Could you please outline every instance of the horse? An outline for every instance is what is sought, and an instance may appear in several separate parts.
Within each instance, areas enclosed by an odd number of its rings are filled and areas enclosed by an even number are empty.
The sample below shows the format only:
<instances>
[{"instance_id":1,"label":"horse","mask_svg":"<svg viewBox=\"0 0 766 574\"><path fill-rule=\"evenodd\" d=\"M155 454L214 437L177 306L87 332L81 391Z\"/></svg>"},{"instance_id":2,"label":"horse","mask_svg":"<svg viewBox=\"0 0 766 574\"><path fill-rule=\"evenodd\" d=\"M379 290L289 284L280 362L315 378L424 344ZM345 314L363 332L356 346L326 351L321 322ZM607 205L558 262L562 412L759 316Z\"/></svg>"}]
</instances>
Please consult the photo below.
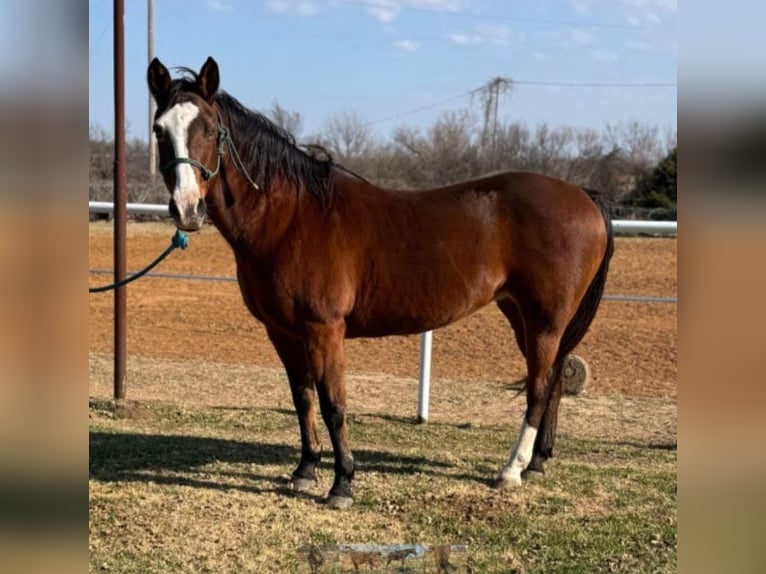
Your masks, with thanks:
<instances>
[{"instance_id":1,"label":"horse","mask_svg":"<svg viewBox=\"0 0 766 574\"><path fill-rule=\"evenodd\" d=\"M553 453L565 358L583 338L599 306L613 248L611 221L596 192L544 175L522 172L497 173L435 189L412 191L381 188L342 168L329 154L312 153L297 146L293 136L221 89L218 64L210 56L198 72L184 67L176 79L156 57L146 70L149 89L158 106L153 125L159 148L160 170L170 195L169 210L177 228L196 232L208 218L230 245L236 262L238 284L247 309L264 327L286 370L300 431L301 456L289 483L293 490L309 494L317 483L316 470L322 456L317 428L318 409L329 432L334 456L334 481L324 502L331 508L342 509L353 505L355 462L347 437L344 339L414 334L446 326L494 302L507 319L526 363L526 410L517 439L493 486L511 489L544 472L544 463Z\"/></svg>"}]
</instances>

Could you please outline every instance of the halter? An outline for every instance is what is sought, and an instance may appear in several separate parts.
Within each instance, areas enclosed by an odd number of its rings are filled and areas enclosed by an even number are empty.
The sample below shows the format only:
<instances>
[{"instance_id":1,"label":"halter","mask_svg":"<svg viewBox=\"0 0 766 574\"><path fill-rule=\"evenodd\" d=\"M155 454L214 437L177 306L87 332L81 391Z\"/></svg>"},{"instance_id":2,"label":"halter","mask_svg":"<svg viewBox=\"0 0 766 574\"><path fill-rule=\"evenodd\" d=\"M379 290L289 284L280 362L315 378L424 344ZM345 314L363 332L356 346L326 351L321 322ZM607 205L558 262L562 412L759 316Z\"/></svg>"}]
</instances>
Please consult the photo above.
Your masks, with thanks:
<instances>
[{"instance_id":1,"label":"halter","mask_svg":"<svg viewBox=\"0 0 766 574\"><path fill-rule=\"evenodd\" d=\"M214 171L212 171L195 159L188 157L176 157L164 164L160 166L160 172L164 174L176 165L186 163L198 168L201 172L204 180L207 181L219 173L221 164L221 160L225 153L225 146L227 142L231 143L231 141L228 130L225 126L219 124L217 128L218 136L218 144L217 163Z\"/></svg>"},{"instance_id":2,"label":"halter","mask_svg":"<svg viewBox=\"0 0 766 574\"><path fill-rule=\"evenodd\" d=\"M259 187L248 174L238 153L231 139L228 129L223 125L219 123L217 127L218 137L218 144L217 161L215 169L211 171L199 161L189 157L176 157L164 164L160 165L160 171L163 175L170 169L176 165L186 163L198 168L201 172L204 180L207 181L219 173L222 159L225 154L227 144L229 145L236 169L244 176L254 189L258 190Z\"/></svg>"}]
</instances>

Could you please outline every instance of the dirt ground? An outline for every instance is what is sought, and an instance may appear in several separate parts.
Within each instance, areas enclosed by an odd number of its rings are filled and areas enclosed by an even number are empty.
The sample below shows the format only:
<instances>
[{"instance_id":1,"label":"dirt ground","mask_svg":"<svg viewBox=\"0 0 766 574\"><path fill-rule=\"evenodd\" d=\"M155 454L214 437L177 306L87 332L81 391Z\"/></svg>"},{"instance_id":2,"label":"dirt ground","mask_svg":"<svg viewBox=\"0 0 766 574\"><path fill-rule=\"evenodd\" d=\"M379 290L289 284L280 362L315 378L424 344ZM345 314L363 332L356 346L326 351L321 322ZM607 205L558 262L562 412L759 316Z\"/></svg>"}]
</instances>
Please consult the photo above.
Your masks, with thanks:
<instances>
[{"instance_id":1,"label":"dirt ground","mask_svg":"<svg viewBox=\"0 0 766 574\"><path fill-rule=\"evenodd\" d=\"M223 363L281 367L262 326L245 309L236 282L143 278L128 287L128 354L134 356L174 359L191 358ZM604 300L589 333L575 352L587 360L593 376L587 394L675 398L677 369L677 304L668 303L640 303ZM492 305L455 324L434 332L432 377L442 379L510 384L524 376L524 366L504 316ZM675 297L677 292L677 240L664 238L618 238L605 294ZM347 354L347 372L375 376L418 377L419 337L415 336L349 340ZM190 246L186 251L177 250L155 270L161 272L234 277L235 267L231 251L214 228L208 228L190 236ZM175 228L165 223L130 223L128 227L128 271L139 269L156 257L168 245ZM109 293L90 295L90 352L111 353L113 346L113 298ZM112 269L112 224L90 223L89 269ZM112 276L90 273L90 287L107 283Z\"/></svg>"}]
</instances>

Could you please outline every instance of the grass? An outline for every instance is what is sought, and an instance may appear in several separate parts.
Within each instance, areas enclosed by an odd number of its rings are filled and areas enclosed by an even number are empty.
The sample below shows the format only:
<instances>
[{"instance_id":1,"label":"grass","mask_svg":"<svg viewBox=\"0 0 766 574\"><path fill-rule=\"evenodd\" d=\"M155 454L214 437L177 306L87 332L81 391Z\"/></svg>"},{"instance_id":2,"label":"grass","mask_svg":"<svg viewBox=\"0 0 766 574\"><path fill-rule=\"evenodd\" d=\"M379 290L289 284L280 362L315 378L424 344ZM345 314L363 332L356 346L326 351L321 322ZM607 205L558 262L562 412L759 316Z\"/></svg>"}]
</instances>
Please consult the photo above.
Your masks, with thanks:
<instances>
[{"instance_id":1,"label":"grass","mask_svg":"<svg viewBox=\"0 0 766 574\"><path fill-rule=\"evenodd\" d=\"M405 417L370 415L350 417L350 436L358 465L356 506L346 512L332 512L320 503L332 481L332 466L329 451L321 466L321 486L310 496L292 494L286 485L299 453L296 418L288 409L181 405L155 399L118 405L109 400L90 398L90 572L309 572L295 550L303 544L399 543L466 544L465 572L676 572L676 454L675 446L560 437L546 480L504 493L489 488L517 432L517 425L414 424ZM324 571L354 571L337 563Z\"/></svg>"}]
</instances>

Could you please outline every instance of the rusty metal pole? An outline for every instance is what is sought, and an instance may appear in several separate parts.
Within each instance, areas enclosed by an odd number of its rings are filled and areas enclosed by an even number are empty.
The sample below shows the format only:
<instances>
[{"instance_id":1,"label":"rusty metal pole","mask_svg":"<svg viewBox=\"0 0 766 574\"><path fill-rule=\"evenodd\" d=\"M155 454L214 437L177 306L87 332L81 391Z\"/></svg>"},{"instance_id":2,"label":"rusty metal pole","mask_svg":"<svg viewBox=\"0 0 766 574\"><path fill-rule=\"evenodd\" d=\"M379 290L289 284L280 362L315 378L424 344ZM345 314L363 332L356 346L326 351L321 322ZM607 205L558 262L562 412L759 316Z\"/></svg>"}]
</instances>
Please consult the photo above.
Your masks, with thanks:
<instances>
[{"instance_id":1,"label":"rusty metal pole","mask_svg":"<svg viewBox=\"0 0 766 574\"><path fill-rule=\"evenodd\" d=\"M126 276L126 229L127 207L127 184L125 122L124 43L124 0L114 0L114 106L115 113L113 178L114 176L114 278L115 282L123 280ZM126 392L126 344L127 286L122 286L115 289L114 302L114 399L124 399Z\"/></svg>"}]
</instances>

